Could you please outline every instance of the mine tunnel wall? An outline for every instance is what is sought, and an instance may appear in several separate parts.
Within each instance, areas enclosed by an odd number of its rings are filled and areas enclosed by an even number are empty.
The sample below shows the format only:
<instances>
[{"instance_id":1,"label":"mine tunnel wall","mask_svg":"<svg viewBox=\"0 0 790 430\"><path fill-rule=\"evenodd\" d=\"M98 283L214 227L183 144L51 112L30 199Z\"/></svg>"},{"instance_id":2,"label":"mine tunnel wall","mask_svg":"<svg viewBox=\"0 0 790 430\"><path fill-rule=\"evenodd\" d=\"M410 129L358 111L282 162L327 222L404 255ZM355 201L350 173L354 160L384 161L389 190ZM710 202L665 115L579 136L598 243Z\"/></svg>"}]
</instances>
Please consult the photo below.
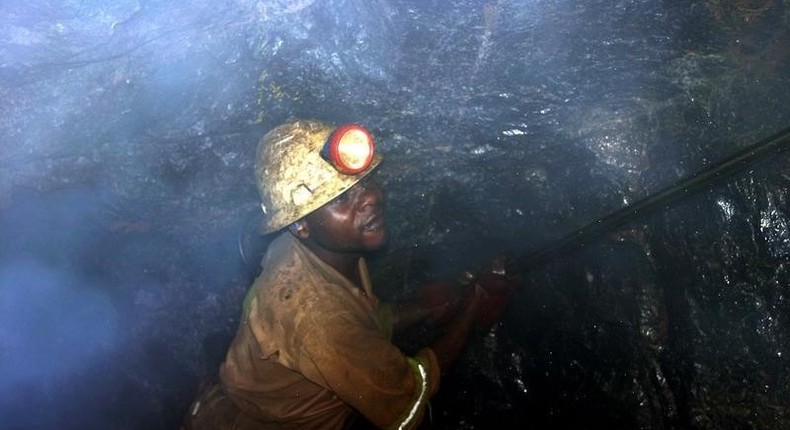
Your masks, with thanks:
<instances>
[{"instance_id":1,"label":"mine tunnel wall","mask_svg":"<svg viewBox=\"0 0 790 430\"><path fill-rule=\"evenodd\" d=\"M483 267L499 251L528 256L586 225L680 181L788 125L789 9L786 1L490 1L239 1L218 3L141 1L93 2L8 2L0 7L0 373L0 423L5 428L173 429L180 423L200 384L212 378L239 323L240 305L268 240L253 231L260 211L252 171L256 144L264 132L288 118L309 116L368 125L386 158L376 176L386 191L392 237L388 249L371 263L382 298L398 298L432 277L455 277L462 269ZM788 264L790 253L787 152L748 165L728 178L628 220L519 273L524 283L499 325L474 337L456 371L442 382L427 429L506 428L790 429Z\"/></svg>"}]
</instances>

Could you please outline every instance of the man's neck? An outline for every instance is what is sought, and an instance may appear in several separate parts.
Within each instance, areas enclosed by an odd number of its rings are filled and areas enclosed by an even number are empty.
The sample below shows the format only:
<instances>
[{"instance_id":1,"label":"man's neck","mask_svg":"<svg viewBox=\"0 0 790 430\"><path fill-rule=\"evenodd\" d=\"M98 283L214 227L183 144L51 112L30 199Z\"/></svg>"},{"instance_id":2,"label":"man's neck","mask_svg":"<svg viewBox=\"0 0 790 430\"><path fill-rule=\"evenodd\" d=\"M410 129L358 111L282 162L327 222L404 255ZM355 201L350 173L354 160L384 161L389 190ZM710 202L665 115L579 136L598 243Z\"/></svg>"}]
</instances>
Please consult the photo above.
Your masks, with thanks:
<instances>
[{"instance_id":1,"label":"man's neck","mask_svg":"<svg viewBox=\"0 0 790 430\"><path fill-rule=\"evenodd\" d=\"M354 284L361 288L361 281L358 267L359 259L363 256L358 253L346 253L330 251L309 241L302 242L320 259L327 264L332 267Z\"/></svg>"}]
</instances>

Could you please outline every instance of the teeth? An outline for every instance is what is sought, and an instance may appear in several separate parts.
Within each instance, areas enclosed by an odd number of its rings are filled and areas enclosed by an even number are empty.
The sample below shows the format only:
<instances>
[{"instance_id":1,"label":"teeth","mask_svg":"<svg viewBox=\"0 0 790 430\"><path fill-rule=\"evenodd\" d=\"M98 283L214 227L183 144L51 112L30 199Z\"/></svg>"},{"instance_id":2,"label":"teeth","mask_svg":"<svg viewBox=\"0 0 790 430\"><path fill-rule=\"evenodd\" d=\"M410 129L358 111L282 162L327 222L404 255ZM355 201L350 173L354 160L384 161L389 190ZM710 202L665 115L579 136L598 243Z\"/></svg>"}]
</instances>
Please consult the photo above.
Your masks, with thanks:
<instances>
[{"instance_id":1,"label":"teeth","mask_svg":"<svg viewBox=\"0 0 790 430\"><path fill-rule=\"evenodd\" d=\"M383 224L382 220L379 218L374 218L365 225L365 230L369 230L369 231L373 230L377 230L381 228Z\"/></svg>"}]
</instances>

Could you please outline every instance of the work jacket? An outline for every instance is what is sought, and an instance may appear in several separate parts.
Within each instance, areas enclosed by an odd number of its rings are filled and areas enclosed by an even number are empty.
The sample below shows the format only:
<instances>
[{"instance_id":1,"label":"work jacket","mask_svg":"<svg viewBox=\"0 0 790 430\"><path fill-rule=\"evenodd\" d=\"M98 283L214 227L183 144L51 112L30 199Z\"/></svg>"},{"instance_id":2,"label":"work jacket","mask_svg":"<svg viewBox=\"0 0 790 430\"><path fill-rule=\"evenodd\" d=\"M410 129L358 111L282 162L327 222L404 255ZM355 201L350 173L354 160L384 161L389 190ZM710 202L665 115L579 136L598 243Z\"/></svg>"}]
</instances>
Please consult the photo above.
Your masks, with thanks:
<instances>
[{"instance_id":1,"label":"work jacket","mask_svg":"<svg viewBox=\"0 0 790 430\"><path fill-rule=\"evenodd\" d=\"M423 349L413 357L406 357L390 340L392 326L386 306L380 304L372 290L364 258L358 262L363 286L359 288L316 256L289 232L284 232L272 242L262 264L262 273L255 281L245 300L242 321L220 370L221 388L246 417L260 424L259 429L342 429L350 426L357 411L379 428L414 429L421 421L428 399L438 389L439 371L437 359L430 349Z\"/></svg>"}]
</instances>

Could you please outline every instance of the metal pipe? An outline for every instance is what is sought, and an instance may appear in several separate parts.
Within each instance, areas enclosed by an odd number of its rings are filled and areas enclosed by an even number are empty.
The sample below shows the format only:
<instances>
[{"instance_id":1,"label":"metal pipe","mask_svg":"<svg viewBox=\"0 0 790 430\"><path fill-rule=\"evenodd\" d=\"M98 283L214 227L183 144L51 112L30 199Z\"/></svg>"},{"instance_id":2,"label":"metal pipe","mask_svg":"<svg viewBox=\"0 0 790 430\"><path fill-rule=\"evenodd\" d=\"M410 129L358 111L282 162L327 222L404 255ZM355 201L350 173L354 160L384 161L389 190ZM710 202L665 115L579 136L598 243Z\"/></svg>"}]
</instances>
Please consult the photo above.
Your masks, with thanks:
<instances>
[{"instance_id":1,"label":"metal pipe","mask_svg":"<svg viewBox=\"0 0 790 430\"><path fill-rule=\"evenodd\" d=\"M733 174L770 156L777 155L790 148L790 127L781 131L756 143L716 164L654 194L605 216L533 253L527 254L510 263L508 272L519 273L530 269L546 262L556 255L571 248L582 245L589 240L641 215L644 215L681 197L688 196L705 189L727 178Z\"/></svg>"}]
</instances>

